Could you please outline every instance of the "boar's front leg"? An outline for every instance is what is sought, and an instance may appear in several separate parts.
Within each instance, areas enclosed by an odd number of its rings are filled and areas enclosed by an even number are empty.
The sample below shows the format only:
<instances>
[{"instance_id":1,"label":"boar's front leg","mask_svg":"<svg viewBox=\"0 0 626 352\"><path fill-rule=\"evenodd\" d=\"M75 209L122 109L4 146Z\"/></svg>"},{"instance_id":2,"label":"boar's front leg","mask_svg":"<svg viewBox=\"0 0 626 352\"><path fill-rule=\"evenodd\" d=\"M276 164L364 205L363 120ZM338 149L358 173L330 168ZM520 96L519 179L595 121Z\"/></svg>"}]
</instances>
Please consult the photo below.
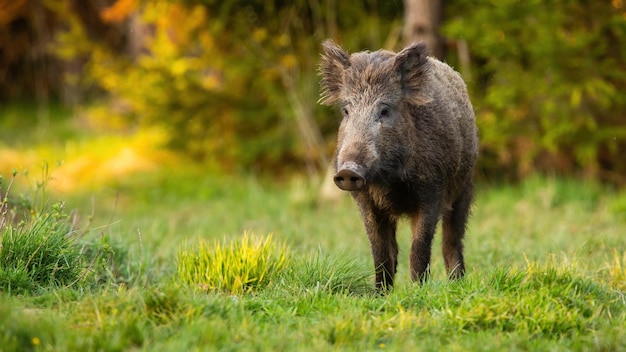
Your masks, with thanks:
<instances>
[{"instance_id":1,"label":"boar's front leg","mask_svg":"<svg viewBox=\"0 0 626 352\"><path fill-rule=\"evenodd\" d=\"M378 289L386 289L392 287L397 265L398 247L396 236L397 221L394 217L387 215L382 212L367 206L361 206L362 215L371 246L376 274L375 282Z\"/></svg>"},{"instance_id":2,"label":"boar's front leg","mask_svg":"<svg viewBox=\"0 0 626 352\"><path fill-rule=\"evenodd\" d=\"M422 283L426 280L429 274L429 269L432 246L432 241L439 218L440 207L429 205L411 216L412 238L410 257L410 262L411 276L413 280Z\"/></svg>"}]
</instances>

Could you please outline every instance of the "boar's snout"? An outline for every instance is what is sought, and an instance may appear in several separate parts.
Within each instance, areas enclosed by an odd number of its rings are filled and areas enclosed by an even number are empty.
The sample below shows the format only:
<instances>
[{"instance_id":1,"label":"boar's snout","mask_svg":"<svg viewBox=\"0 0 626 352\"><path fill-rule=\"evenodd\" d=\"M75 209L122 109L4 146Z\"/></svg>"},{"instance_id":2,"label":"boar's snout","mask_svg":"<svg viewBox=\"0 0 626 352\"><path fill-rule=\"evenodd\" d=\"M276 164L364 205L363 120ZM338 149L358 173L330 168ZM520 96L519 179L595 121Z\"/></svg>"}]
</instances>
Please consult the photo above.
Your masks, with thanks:
<instances>
[{"instance_id":1,"label":"boar's snout","mask_svg":"<svg viewBox=\"0 0 626 352\"><path fill-rule=\"evenodd\" d=\"M341 189L345 191L353 191L358 190L364 187L366 183L365 177L364 177L360 167L356 164L352 162L348 162L341 166L338 170L334 177L334 181L337 186Z\"/></svg>"}]
</instances>

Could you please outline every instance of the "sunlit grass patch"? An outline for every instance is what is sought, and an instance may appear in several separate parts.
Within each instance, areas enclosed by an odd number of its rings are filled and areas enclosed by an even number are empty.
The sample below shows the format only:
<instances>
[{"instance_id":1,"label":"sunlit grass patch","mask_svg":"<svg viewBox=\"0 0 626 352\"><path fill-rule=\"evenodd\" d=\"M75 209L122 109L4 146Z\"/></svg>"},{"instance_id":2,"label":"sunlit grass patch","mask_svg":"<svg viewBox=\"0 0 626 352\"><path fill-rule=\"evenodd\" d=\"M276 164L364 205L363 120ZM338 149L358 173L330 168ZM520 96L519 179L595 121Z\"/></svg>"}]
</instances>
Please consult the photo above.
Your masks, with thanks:
<instances>
[{"instance_id":1,"label":"sunlit grass patch","mask_svg":"<svg viewBox=\"0 0 626 352\"><path fill-rule=\"evenodd\" d=\"M610 261L607 262L605 267L603 271L607 274L610 285L615 288L623 292L626 292L626 250L621 253L618 250L614 249L612 253Z\"/></svg>"},{"instance_id":2,"label":"sunlit grass patch","mask_svg":"<svg viewBox=\"0 0 626 352\"><path fill-rule=\"evenodd\" d=\"M576 263L559 263L553 258L545 262L528 262L526 269L512 268L508 270L499 269L493 273L490 280L491 288L485 286L480 293L471 296L457 307L447 309L446 313L451 322L461 330L468 331L494 330L501 332L512 332L528 334L530 336L544 336L552 338L571 337L585 334L597 329L598 325L616 316L625 316L623 297L612 291L608 286L602 285L583 274Z\"/></svg>"},{"instance_id":3,"label":"sunlit grass patch","mask_svg":"<svg viewBox=\"0 0 626 352\"><path fill-rule=\"evenodd\" d=\"M242 237L228 243L216 241L210 242L200 241L195 249L189 250L185 248L179 251L177 263L178 277L182 282L196 286L207 291L222 291L234 294L246 293L267 286L274 276L282 271L288 263L287 249L285 244L274 244L271 234L264 238L256 237L246 233Z\"/></svg>"},{"instance_id":4,"label":"sunlit grass patch","mask_svg":"<svg viewBox=\"0 0 626 352\"><path fill-rule=\"evenodd\" d=\"M42 163L49 162L56 165L48 187L57 192L66 192L89 189L99 186L116 183L131 175L143 172L153 172L161 169L164 164L169 166L176 165L181 157L175 157L173 153L164 149L163 145L167 142L167 138L161 130L155 128L142 130L126 135L102 135L88 139L80 139L64 141L62 145L39 145L35 144L24 146L4 145L0 144L0 158L3 162L0 166L0 173L9 174L11 170L26 171L38 168ZM21 187L29 187L25 179L17 180Z\"/></svg>"}]
</instances>

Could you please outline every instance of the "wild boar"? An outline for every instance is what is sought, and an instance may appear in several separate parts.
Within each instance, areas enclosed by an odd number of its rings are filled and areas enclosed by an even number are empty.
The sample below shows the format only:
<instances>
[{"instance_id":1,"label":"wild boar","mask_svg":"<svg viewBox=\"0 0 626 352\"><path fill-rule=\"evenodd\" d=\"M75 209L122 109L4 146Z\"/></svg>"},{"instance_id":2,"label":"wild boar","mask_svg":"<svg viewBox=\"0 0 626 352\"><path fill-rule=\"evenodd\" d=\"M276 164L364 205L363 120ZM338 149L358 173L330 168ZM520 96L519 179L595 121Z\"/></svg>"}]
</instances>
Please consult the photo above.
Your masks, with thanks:
<instances>
[{"instance_id":1,"label":"wild boar","mask_svg":"<svg viewBox=\"0 0 626 352\"><path fill-rule=\"evenodd\" d=\"M333 42L328 40L323 43L323 52L319 70L321 78L321 104L339 106L343 116L338 133L334 181L339 188L350 193L358 205L371 246L376 273L376 287L383 288L392 287L397 265L398 249L396 230L399 218L406 215L411 221L412 239L410 254L410 272L412 280L422 282L429 276L432 240L441 216L443 231L443 255L448 276L452 279L462 277L465 272L462 243L473 197L473 170L478 154L478 139L474 113L465 84L459 74L446 64L429 56L425 43L411 45L397 53L385 50L349 54Z\"/></svg>"}]
</instances>

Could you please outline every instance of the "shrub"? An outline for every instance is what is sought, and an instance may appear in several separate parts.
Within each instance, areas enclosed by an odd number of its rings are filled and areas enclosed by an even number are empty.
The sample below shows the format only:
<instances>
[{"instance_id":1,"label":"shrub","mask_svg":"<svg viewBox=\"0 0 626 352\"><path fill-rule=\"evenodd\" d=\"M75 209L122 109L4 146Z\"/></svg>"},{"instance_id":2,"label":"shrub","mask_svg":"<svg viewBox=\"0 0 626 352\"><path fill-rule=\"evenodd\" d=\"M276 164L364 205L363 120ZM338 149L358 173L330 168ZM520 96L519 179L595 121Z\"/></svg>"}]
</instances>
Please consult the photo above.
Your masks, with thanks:
<instances>
[{"instance_id":1,"label":"shrub","mask_svg":"<svg viewBox=\"0 0 626 352\"><path fill-rule=\"evenodd\" d=\"M605 180L624 183L625 165L621 160L626 146L626 127L623 122L626 115L626 98L622 93L625 87L626 77L623 67L626 62L626 52L622 44L626 39L626 22L623 18L623 2L558 1L505 1L497 2L456 0L448 8L450 14L457 14L447 20L444 29L446 36L466 40L472 56L473 79L467 79L477 113L482 145L481 162L484 173L514 177L522 177L536 170L563 173L581 173Z\"/></svg>"},{"instance_id":2,"label":"shrub","mask_svg":"<svg viewBox=\"0 0 626 352\"><path fill-rule=\"evenodd\" d=\"M337 36L339 27L352 48L379 48L385 41L393 43L398 40L398 28L400 21L399 4L323 1L319 3L299 0L293 2L228 0L224 1L159 1L137 2L131 10L113 6L108 10L103 10L100 17L108 20L104 27L129 27L131 13L139 27L127 32L147 34L141 38L141 51L128 56L103 41L94 40L89 34L90 22L81 21L79 14L69 7L59 7L58 13L68 24L69 29L56 33L54 50L62 57L70 59L81 58L85 63L80 80L84 87L97 85L113 97L114 104L107 104L99 115L93 108L89 117L114 124L118 122L132 126L164 128L169 137L168 146L218 169L233 170L275 171L321 160L328 151L321 135L335 134L338 118L328 110L316 111L318 93L315 70L319 56L319 44L322 37Z\"/></svg>"}]
</instances>

